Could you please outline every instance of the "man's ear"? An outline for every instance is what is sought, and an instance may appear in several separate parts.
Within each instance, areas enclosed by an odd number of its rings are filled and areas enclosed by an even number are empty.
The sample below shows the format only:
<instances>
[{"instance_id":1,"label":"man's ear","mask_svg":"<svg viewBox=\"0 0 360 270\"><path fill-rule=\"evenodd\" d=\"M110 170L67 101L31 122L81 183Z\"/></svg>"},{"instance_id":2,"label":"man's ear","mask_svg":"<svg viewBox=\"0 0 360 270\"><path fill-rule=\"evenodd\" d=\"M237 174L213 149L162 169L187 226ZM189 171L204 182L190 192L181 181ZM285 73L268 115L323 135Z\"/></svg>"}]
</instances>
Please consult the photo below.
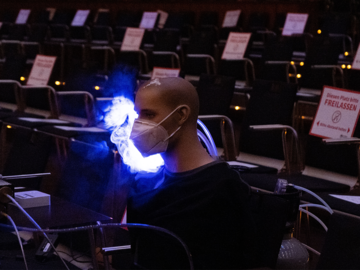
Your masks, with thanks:
<instances>
[{"instance_id":1,"label":"man's ear","mask_svg":"<svg viewBox=\"0 0 360 270\"><path fill-rule=\"evenodd\" d=\"M179 107L178 114L179 118L178 119L179 125L181 125L189 118L191 111L190 107L187 105L182 105L180 109Z\"/></svg>"}]
</instances>

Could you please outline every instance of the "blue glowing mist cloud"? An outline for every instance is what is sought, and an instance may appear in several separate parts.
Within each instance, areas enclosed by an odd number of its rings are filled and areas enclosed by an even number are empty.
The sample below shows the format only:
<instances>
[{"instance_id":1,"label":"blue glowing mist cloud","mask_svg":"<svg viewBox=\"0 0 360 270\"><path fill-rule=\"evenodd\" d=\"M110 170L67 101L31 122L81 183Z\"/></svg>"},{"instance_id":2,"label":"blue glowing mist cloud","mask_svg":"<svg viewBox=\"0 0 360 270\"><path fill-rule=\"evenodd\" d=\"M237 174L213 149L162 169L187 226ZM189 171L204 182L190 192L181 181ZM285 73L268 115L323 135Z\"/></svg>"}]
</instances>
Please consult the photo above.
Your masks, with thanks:
<instances>
[{"instance_id":1,"label":"blue glowing mist cloud","mask_svg":"<svg viewBox=\"0 0 360 270\"><path fill-rule=\"evenodd\" d=\"M144 158L134 145L132 141L129 139L134 121L138 116L134 109L134 103L126 97L121 96L114 98L112 105L105 117L105 126L112 130L111 141L116 145L119 152L122 157L124 163L128 165L132 173L143 171L146 172L157 172L164 164L162 157L158 154Z\"/></svg>"}]
</instances>

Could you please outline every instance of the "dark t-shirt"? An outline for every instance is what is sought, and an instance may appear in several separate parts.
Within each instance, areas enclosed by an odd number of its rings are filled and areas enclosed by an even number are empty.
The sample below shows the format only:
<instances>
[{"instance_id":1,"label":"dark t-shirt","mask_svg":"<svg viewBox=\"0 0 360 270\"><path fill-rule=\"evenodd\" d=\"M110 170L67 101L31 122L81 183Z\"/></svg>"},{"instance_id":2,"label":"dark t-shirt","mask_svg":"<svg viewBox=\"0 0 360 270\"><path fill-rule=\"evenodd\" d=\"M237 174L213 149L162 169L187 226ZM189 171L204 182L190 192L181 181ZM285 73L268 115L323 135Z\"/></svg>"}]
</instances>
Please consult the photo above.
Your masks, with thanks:
<instances>
[{"instance_id":1,"label":"dark t-shirt","mask_svg":"<svg viewBox=\"0 0 360 270\"><path fill-rule=\"evenodd\" d=\"M172 173L164 169L153 175L145 177L138 177L131 189L128 199L128 223L142 223L154 225L168 229L178 235L187 245L193 256L195 267L199 269L231 269L250 268L254 266L255 255L254 242L254 228L248 204L250 189L248 185L240 179L239 173L231 169L226 162L214 162L190 171L179 173ZM165 244L155 238L143 240L147 250L138 255L140 259L143 254L145 262L153 261L157 268L187 268L186 261L180 259L179 251L171 251L170 244ZM161 244L165 250L161 251ZM159 252L164 254L159 257Z\"/></svg>"}]
</instances>

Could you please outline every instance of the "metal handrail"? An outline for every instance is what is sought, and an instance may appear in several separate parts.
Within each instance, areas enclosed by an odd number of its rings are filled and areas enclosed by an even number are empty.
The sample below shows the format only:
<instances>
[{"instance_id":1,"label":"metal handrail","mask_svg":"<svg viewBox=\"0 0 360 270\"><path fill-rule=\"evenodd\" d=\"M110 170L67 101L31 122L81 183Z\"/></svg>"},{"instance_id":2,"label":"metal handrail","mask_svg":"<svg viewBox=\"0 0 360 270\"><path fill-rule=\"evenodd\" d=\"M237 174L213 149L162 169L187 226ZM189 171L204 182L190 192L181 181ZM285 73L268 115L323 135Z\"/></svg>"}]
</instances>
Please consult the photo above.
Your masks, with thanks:
<instances>
[{"instance_id":1,"label":"metal handrail","mask_svg":"<svg viewBox=\"0 0 360 270\"><path fill-rule=\"evenodd\" d=\"M200 115L197 117L201 120L221 120L221 131L223 146L224 146L225 158L227 160L236 160L236 148L234 130L233 124L231 119L228 117L224 115ZM225 131L225 124L227 124L230 130L229 129L230 135L230 141L231 139L230 145L227 143Z\"/></svg>"},{"instance_id":2,"label":"metal handrail","mask_svg":"<svg viewBox=\"0 0 360 270\"><path fill-rule=\"evenodd\" d=\"M84 97L85 105L85 109L87 117L87 122L88 120L87 126L91 127L96 125L96 119L95 115L94 106L95 103L94 98L89 92L85 91L60 91L62 92L57 92L57 96L64 96L79 95L83 95Z\"/></svg>"}]
</instances>

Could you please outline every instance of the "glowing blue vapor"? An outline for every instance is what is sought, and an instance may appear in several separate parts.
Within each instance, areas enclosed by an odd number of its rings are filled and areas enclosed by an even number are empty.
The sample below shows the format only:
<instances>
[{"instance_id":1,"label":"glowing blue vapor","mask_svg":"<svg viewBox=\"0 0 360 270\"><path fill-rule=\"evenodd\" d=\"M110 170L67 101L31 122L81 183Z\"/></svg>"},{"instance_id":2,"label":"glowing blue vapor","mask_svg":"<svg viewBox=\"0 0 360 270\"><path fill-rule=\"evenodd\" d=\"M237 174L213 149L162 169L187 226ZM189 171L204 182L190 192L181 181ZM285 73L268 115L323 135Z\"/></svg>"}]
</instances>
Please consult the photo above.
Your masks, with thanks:
<instances>
[{"instance_id":1,"label":"glowing blue vapor","mask_svg":"<svg viewBox=\"0 0 360 270\"><path fill-rule=\"evenodd\" d=\"M138 116L134 109L134 103L129 99L122 96L113 99L112 107L105 117L105 124L107 128L113 129L110 139L116 146L125 164L129 166L132 173L141 171L152 172L157 172L164 163L162 157L158 154L144 158L134 145L132 141L129 139L134 121Z\"/></svg>"}]
</instances>

